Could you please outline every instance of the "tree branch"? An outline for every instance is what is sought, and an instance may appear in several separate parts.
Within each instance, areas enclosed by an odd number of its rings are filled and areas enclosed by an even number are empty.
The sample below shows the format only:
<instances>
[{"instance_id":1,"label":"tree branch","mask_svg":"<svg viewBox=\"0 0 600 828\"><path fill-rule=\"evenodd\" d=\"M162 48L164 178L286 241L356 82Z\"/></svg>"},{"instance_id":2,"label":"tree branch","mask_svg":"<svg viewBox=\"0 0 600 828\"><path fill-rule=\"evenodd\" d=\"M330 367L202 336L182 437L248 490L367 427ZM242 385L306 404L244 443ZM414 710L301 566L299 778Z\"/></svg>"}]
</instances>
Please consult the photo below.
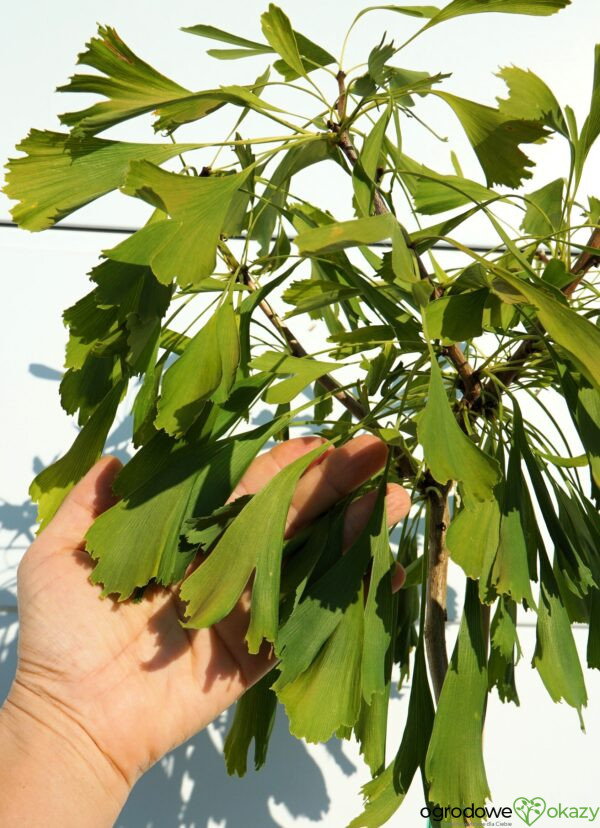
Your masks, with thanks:
<instances>
[{"instance_id":1,"label":"tree branch","mask_svg":"<svg viewBox=\"0 0 600 828\"><path fill-rule=\"evenodd\" d=\"M279 316L267 300L263 299L259 303L259 307L270 322L284 339L292 355L300 358L309 354L290 329ZM343 389L334 378L327 374L319 378L320 384L329 392L358 420L363 420L369 413L358 400ZM232 272L239 272L244 283L252 293L259 289L249 273L247 267L241 265L226 244L222 240L219 244L219 248L228 266Z\"/></svg>"},{"instance_id":2,"label":"tree branch","mask_svg":"<svg viewBox=\"0 0 600 828\"><path fill-rule=\"evenodd\" d=\"M436 701L438 702L448 665L445 635L445 626L447 618L447 607L446 603L447 585L448 554L445 543L446 532L450 521L448 504L448 500L451 483L441 487L435 487L429 494L429 509L427 533L427 549L428 571L427 579L424 636L428 662Z\"/></svg>"},{"instance_id":3,"label":"tree branch","mask_svg":"<svg viewBox=\"0 0 600 828\"><path fill-rule=\"evenodd\" d=\"M427 658L435 695L437 701L439 697L448 666L445 631L448 555L445 545L445 537L449 522L448 497L451 485L442 486L433 480L430 474L426 472L422 488L428 485L429 512L428 539L428 570L424 633ZM454 344L444 348L444 353L454 366L462 383L465 395L474 393L480 386L479 379L459 345ZM339 125L330 124L331 129L337 132L340 149L353 167L358 163L358 154L348 132ZM347 97L344 72L340 71L337 76L339 92L337 111L340 124L344 121ZM374 187L373 208L376 216L390 212L377 185ZM415 249L411 246L417 262L421 279L431 281L426 267ZM441 298L442 290L434 285L434 300Z\"/></svg>"},{"instance_id":4,"label":"tree branch","mask_svg":"<svg viewBox=\"0 0 600 828\"><path fill-rule=\"evenodd\" d=\"M345 116L347 96L345 82L346 74L341 70L336 76L338 84L339 95L336 107L340 124L330 124L331 129L338 134L338 144L343 153L353 168L358 161L358 153L347 130L340 128ZM458 344L453 344L444 348L444 353L453 365L461 381L465 396L477 395L481 393L479 380L475 372ZM373 210L376 215L382 215L390 212L378 187L375 185L373 197ZM426 267L407 237L407 241L415 256L422 280L430 280ZM434 287L434 299L439 299L443 292L439 287Z\"/></svg>"},{"instance_id":5,"label":"tree branch","mask_svg":"<svg viewBox=\"0 0 600 828\"><path fill-rule=\"evenodd\" d=\"M505 366L495 372L495 377L502 385L507 386L513 383L521 374L526 363L540 347L540 341L536 339L527 339L520 344L509 358ZM593 231L586 247L596 249L598 253L592 253L586 250L578 257L571 271L575 278L561 290L569 300L575 290L589 270L600 263L600 226ZM480 383L478 389L474 389L467 402L474 411L479 411L489 399L494 405L499 397L499 385L490 378L484 385Z\"/></svg>"}]
</instances>

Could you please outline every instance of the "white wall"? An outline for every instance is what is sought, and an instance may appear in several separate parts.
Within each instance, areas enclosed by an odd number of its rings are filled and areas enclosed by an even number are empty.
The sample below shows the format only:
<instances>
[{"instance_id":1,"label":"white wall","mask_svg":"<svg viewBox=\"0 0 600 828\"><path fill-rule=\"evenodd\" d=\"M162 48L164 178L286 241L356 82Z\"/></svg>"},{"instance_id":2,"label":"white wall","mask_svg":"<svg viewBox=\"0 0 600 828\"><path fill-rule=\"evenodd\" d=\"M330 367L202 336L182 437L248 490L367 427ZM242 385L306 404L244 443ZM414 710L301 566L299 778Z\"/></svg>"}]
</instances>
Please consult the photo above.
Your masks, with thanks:
<instances>
[{"instance_id":1,"label":"white wall","mask_svg":"<svg viewBox=\"0 0 600 828\"><path fill-rule=\"evenodd\" d=\"M88 289L85 274L95 262L99 250L118 241L115 236L58 232L36 235L0 228L1 385L0 484L0 700L7 691L15 666L16 620L14 593L15 568L33 530L34 514L26 492L33 473L65 450L73 439L75 427L60 408L57 391L65 338L60 312ZM127 43L161 70L191 88L204 88L257 76L264 62L218 63L203 55L204 41L177 31L179 26L205 22L253 37L259 34L258 15L264 4L226 0L206 7L183 0L118 3L65 0L57 5L29 1L6 9L0 36L0 54L4 121L0 139L0 155L5 159L30 127L57 128L56 112L82 107L84 99L51 94L72 73L75 56L99 20L115 26ZM266 768L241 780L227 778L219 755L226 717L161 762L138 784L118 824L124 828L279 826L286 828L315 825L338 828L360 810L359 785L368 777L353 745L306 746L291 739L280 715ZM571 103L580 117L586 113L594 42L600 33L598 0L574 0L571 9L545 21L497 15L457 21L429 34L423 44L406 50L406 66L454 72L449 89L488 103L504 90L492 73L501 63L528 66L548 80L560 99ZM495 803L510 804L517 795L542 795L549 802L598 805L596 757L600 732L599 673L586 673L590 703L585 715L587 736L580 733L575 712L565 705L553 705L529 664L534 647L535 629L522 622L520 634L525 656L516 673L522 707L503 706L492 696L486 729L486 760ZM341 12L339 2L281 2L298 28L337 54L342 30L363 3L347 0ZM407 18L376 13L366 17L351 39L348 62L359 62L385 30L399 42L412 25ZM145 210L124 196L112 196L81 211L72 221L131 226L141 222ZM436 142L420 129L409 128L406 150L449 172L449 145ZM431 122L461 148L461 161L469 175L481 175L457 125L437 101L427 105ZM339 217L350 215L346 194L328 179L319 179L320 195ZM394 825L422 826L420 790L416 784ZM406 710L405 690L391 707L390 754L396 750ZM542 184L559 174L560 146L535 150L545 156L537 180ZM112 131L127 138L150 140L150 131L140 121ZM111 434L109 450L127 453L126 407L122 426ZM222 121L217 117L200 126L203 140L218 137ZM597 148L588 180L589 191L598 195L599 153ZM489 239L488 227L476 225L470 241ZM8 218L8 200L0 197L0 217ZM577 627L575 636L583 654L585 631ZM452 582L460 592L460 577L454 572Z\"/></svg>"}]
</instances>

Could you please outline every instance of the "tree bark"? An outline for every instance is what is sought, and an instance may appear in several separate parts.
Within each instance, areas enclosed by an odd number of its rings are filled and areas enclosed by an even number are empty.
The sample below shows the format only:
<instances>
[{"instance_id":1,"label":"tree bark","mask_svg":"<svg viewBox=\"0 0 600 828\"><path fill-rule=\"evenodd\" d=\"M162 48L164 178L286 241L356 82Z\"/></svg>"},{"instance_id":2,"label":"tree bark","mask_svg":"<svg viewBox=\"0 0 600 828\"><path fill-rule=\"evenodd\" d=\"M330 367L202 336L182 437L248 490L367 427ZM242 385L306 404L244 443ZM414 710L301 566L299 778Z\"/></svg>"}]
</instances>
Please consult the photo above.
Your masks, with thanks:
<instances>
[{"instance_id":1,"label":"tree bark","mask_svg":"<svg viewBox=\"0 0 600 828\"><path fill-rule=\"evenodd\" d=\"M428 564L424 634L427 657L436 703L439 698L448 667L448 660L445 635L445 626L447 619L447 582L448 554L445 543L445 539L450 520L448 504L450 487L448 483L445 487L434 487L429 494L429 508L427 532L427 556Z\"/></svg>"}]
</instances>

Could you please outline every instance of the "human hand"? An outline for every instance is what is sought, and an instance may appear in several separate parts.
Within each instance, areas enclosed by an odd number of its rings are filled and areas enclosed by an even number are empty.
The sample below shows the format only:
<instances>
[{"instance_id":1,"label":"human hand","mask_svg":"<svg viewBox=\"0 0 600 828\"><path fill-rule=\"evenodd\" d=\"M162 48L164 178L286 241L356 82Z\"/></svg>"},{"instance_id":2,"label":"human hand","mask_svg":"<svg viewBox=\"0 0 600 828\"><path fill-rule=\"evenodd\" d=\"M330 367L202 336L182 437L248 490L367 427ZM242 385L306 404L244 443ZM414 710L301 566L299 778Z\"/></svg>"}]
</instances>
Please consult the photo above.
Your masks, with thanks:
<instances>
[{"instance_id":1,"label":"human hand","mask_svg":"<svg viewBox=\"0 0 600 828\"><path fill-rule=\"evenodd\" d=\"M87 580L93 563L85 549L84 535L96 516L114 503L111 484L121 464L114 458L103 458L70 493L53 520L26 553L18 571L20 631L17 673L0 719L11 733L31 733L31 750L36 752L36 727L45 729L45 743L67 749L66 765L83 761L119 810L133 784L157 759L204 727L274 665L269 646L254 656L248 653L244 639L249 617L250 593L248 589L230 615L210 629L190 630L179 625L185 613L175 588L147 587L142 602L99 600L99 589ZM386 461L386 447L376 439L365 435L325 454L300 480L292 502L286 532L289 537L373 475ZM316 446L321 438L299 438L279 444L253 462L230 498L256 492L283 467ZM374 492L354 502L346 512L345 541L348 546L365 524L374 504ZM394 524L407 514L410 504L407 493L397 485L389 486L386 503L389 524ZM399 587L404 573L398 572L395 585Z\"/></svg>"}]
</instances>

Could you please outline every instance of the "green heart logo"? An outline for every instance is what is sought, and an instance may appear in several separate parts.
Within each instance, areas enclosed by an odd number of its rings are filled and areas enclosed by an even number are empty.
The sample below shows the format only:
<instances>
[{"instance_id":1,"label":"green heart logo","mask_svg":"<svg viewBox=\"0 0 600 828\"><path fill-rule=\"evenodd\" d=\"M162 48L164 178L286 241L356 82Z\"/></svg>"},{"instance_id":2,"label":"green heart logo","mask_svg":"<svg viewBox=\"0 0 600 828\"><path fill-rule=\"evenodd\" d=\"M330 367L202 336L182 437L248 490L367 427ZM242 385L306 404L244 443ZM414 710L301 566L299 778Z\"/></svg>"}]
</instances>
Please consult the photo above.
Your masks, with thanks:
<instances>
[{"instance_id":1,"label":"green heart logo","mask_svg":"<svg viewBox=\"0 0 600 828\"><path fill-rule=\"evenodd\" d=\"M525 822L528 826L532 826L544 813L546 809L546 802L540 797L535 797L531 799L524 797L518 797L514 802L514 811L517 816Z\"/></svg>"}]
</instances>

